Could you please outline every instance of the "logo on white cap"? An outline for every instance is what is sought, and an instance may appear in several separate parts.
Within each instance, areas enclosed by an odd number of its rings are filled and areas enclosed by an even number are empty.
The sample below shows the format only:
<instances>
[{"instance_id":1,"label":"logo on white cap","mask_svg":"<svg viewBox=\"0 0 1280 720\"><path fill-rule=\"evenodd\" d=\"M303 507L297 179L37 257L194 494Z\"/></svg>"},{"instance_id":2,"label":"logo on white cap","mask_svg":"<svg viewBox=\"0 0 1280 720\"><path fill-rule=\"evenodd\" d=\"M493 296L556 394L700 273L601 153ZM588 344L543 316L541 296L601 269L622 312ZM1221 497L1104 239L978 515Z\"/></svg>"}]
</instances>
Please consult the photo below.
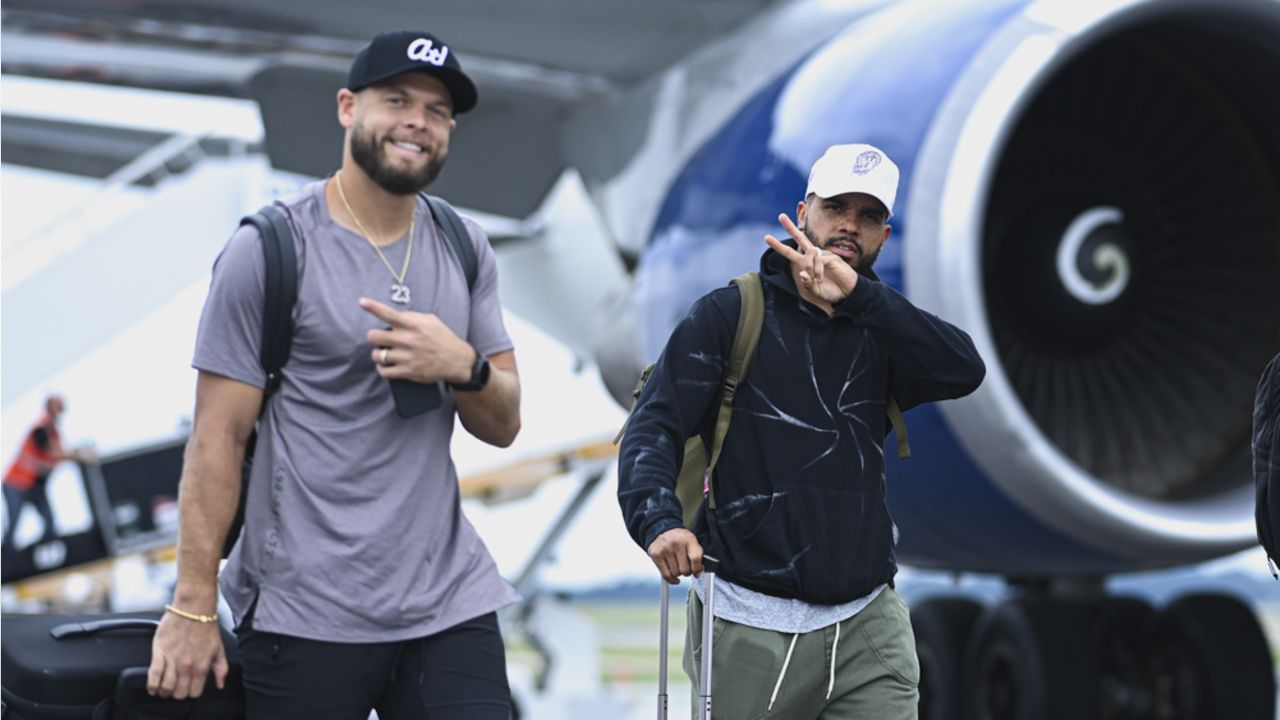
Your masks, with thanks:
<instances>
[{"instance_id":1,"label":"logo on white cap","mask_svg":"<svg viewBox=\"0 0 1280 720\"><path fill-rule=\"evenodd\" d=\"M859 175L865 175L881 164L881 155L875 151L867 151L858 155L852 168L853 173Z\"/></svg>"},{"instance_id":2,"label":"logo on white cap","mask_svg":"<svg viewBox=\"0 0 1280 720\"><path fill-rule=\"evenodd\" d=\"M409 59L420 62L424 62L443 67L449 52L449 48L443 45L434 49L432 40L425 38L418 38L408 46L407 55Z\"/></svg>"}]
</instances>

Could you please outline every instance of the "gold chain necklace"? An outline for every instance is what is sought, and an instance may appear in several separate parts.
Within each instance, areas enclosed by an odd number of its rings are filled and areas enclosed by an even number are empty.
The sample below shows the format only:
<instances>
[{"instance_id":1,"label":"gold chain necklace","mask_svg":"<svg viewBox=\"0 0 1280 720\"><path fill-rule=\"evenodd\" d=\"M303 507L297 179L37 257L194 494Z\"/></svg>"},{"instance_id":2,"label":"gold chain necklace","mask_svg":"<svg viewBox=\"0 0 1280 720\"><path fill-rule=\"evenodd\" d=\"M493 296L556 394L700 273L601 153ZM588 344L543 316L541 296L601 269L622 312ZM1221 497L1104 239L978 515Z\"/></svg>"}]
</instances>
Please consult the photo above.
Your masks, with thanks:
<instances>
[{"instance_id":1,"label":"gold chain necklace","mask_svg":"<svg viewBox=\"0 0 1280 720\"><path fill-rule=\"evenodd\" d=\"M414 217L411 215L406 252L402 267L398 274L354 212L347 198L340 178L341 170L334 175L341 199L347 211L393 277L395 282L391 287L391 299L395 302L408 306L410 300L410 291L405 281L411 258L413 243Z\"/></svg>"}]
</instances>

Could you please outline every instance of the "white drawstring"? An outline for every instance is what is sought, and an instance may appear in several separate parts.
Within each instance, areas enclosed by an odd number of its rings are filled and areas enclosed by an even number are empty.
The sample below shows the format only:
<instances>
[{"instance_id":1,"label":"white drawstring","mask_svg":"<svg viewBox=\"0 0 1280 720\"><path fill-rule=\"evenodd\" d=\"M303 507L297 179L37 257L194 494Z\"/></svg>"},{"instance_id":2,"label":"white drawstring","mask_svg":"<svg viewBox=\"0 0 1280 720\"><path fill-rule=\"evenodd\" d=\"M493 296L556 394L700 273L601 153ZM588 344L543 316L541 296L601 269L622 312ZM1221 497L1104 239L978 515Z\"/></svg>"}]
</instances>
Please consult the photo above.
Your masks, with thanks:
<instances>
[{"instance_id":1,"label":"white drawstring","mask_svg":"<svg viewBox=\"0 0 1280 720\"><path fill-rule=\"evenodd\" d=\"M837 648L840 635L840 625L837 621L836 626L835 637L833 643L829 684L826 699L829 700L834 686L835 673L836 669Z\"/></svg>"},{"instance_id":2,"label":"white drawstring","mask_svg":"<svg viewBox=\"0 0 1280 720\"><path fill-rule=\"evenodd\" d=\"M771 710L777 697L781 685L789 664L798 637L798 633L793 635L782 669L773 691L767 711Z\"/></svg>"}]
</instances>

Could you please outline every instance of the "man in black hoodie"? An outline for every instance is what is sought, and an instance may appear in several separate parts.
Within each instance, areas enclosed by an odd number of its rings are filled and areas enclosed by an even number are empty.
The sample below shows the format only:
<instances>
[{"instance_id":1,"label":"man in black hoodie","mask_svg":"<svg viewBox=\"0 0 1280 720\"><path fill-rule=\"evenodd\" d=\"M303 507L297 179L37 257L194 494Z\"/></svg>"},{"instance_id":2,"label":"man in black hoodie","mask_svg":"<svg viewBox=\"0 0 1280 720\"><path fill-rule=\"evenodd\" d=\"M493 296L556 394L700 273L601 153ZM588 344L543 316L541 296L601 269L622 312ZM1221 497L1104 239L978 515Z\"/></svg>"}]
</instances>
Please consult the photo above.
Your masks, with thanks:
<instances>
[{"instance_id":1,"label":"man in black hoodie","mask_svg":"<svg viewBox=\"0 0 1280 720\"><path fill-rule=\"evenodd\" d=\"M832 146L813 166L804 200L797 205L797 226L784 214L778 218L792 238L785 243L769 235L760 268L765 296L763 333L749 371L737 391L732 422L710 485L716 508L703 501L693 532L684 529L675 489L686 438L698 432L709 447L721 389L741 306L738 290L728 286L699 298L675 329L637 403L620 451L618 495L628 530L669 583L693 574L684 667L694 681L701 653L701 563L704 550L718 559L713 702L716 717L854 718L915 718L920 672L907 610L894 591L896 532L885 503L884 446L887 401L892 396L904 411L921 403L964 396L978 387L986 370L967 333L916 307L875 276L871 267L887 239L899 170L882 151L868 145Z\"/></svg>"}]
</instances>

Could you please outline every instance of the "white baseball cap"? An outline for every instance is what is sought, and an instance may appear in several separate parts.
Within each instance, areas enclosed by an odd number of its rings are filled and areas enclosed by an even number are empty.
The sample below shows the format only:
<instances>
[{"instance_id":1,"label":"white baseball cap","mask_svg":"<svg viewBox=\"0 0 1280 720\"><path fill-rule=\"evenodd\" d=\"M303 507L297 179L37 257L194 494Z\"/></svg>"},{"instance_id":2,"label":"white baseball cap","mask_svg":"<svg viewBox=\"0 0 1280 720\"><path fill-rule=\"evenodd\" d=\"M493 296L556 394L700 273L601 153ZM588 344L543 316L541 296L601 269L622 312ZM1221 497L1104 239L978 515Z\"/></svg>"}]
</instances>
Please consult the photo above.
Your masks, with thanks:
<instances>
[{"instance_id":1,"label":"white baseball cap","mask_svg":"<svg viewBox=\"0 0 1280 720\"><path fill-rule=\"evenodd\" d=\"M880 149L867 144L843 144L831 146L812 166L805 195L812 193L824 198L855 192L871 195L884 204L891 217L899 180L899 169Z\"/></svg>"}]
</instances>

